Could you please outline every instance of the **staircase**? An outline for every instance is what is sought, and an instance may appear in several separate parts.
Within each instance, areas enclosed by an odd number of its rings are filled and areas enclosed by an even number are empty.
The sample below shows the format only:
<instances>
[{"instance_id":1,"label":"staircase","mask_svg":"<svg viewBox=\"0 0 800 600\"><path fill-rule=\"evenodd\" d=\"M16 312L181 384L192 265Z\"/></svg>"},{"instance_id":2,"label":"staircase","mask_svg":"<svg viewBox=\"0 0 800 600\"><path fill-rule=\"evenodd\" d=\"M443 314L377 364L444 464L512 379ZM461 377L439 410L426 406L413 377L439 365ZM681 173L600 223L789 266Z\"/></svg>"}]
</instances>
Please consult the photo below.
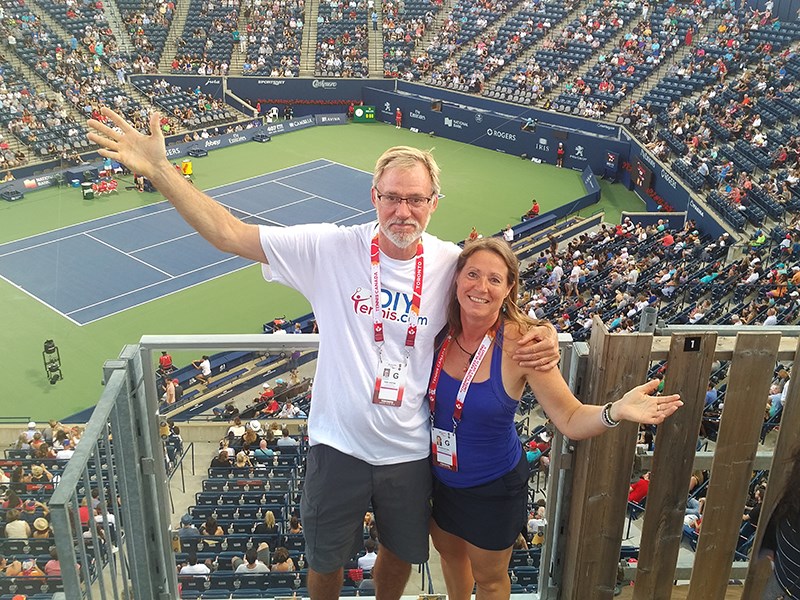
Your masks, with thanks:
<instances>
[{"instance_id":1,"label":"staircase","mask_svg":"<svg viewBox=\"0 0 800 600\"><path fill-rule=\"evenodd\" d=\"M299 75L302 77L314 77L317 41L317 19L319 12L319 0L308 0L305 6L303 34L301 46Z\"/></svg>"},{"instance_id":2,"label":"staircase","mask_svg":"<svg viewBox=\"0 0 800 600\"><path fill-rule=\"evenodd\" d=\"M239 18L237 23L237 27L240 37L240 42L234 42L229 68L229 74L238 76L242 74L244 61L247 56L247 47L248 43L246 30L247 22L246 11L242 8L239 12Z\"/></svg>"},{"instance_id":3,"label":"staircase","mask_svg":"<svg viewBox=\"0 0 800 600\"><path fill-rule=\"evenodd\" d=\"M434 17L433 21L426 29L425 33L420 40L412 54L412 60L417 57L425 53L431 43L439 33L444 25L448 17L452 12L458 0L445 0L442 4L439 11Z\"/></svg>"},{"instance_id":4,"label":"staircase","mask_svg":"<svg viewBox=\"0 0 800 600\"><path fill-rule=\"evenodd\" d=\"M177 52L177 45L175 41L183 31L189 8L189 0L177 2L167 38L167 42L158 65L158 73L169 73L171 70L171 63Z\"/></svg>"},{"instance_id":5,"label":"staircase","mask_svg":"<svg viewBox=\"0 0 800 600\"><path fill-rule=\"evenodd\" d=\"M378 14L377 30L373 30L372 17L370 12L367 16L369 41L368 42L369 70L370 77L379 77L383 75L384 69L383 29L380 16L382 12L380 4L376 3L375 10Z\"/></svg>"}]
</instances>

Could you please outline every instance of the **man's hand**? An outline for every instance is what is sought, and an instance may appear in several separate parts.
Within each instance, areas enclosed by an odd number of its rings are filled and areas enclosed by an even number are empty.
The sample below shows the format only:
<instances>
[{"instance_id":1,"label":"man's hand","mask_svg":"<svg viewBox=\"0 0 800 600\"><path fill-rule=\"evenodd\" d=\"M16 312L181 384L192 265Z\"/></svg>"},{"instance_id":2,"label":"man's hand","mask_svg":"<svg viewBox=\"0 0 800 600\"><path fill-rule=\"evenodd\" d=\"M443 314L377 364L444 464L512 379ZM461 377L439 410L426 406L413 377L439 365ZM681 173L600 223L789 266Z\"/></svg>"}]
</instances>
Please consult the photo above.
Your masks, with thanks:
<instances>
[{"instance_id":1,"label":"man's hand","mask_svg":"<svg viewBox=\"0 0 800 600\"><path fill-rule=\"evenodd\" d=\"M160 169L172 168L166 157L165 141L160 128L160 114L154 111L150 116L150 135L145 135L139 132L120 115L104 106L100 111L108 120L108 125L93 119L88 120L87 125L91 130L87 136L90 141L100 146L98 153L102 156L120 162L133 172L143 175L152 180L156 178Z\"/></svg>"},{"instance_id":2,"label":"man's hand","mask_svg":"<svg viewBox=\"0 0 800 600\"><path fill-rule=\"evenodd\" d=\"M560 360L560 354L558 342L558 335L554 327L549 323L533 327L519 339L517 348L511 358L516 361L524 368L532 368L538 371L548 371L556 367Z\"/></svg>"}]
</instances>

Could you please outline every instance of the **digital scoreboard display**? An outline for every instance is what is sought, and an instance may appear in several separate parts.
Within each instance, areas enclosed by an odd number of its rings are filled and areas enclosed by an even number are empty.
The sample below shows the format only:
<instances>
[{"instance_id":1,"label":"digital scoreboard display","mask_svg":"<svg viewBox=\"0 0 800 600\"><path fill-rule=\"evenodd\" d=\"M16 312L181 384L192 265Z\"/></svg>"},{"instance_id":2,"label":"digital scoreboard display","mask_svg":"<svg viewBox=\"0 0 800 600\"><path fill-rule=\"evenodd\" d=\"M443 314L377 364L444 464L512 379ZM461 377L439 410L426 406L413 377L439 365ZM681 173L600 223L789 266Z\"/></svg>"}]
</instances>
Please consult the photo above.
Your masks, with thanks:
<instances>
[{"instance_id":1,"label":"digital scoreboard display","mask_svg":"<svg viewBox=\"0 0 800 600\"><path fill-rule=\"evenodd\" d=\"M354 122L366 123L367 122L375 122L375 106L357 106L354 108L353 119Z\"/></svg>"}]
</instances>

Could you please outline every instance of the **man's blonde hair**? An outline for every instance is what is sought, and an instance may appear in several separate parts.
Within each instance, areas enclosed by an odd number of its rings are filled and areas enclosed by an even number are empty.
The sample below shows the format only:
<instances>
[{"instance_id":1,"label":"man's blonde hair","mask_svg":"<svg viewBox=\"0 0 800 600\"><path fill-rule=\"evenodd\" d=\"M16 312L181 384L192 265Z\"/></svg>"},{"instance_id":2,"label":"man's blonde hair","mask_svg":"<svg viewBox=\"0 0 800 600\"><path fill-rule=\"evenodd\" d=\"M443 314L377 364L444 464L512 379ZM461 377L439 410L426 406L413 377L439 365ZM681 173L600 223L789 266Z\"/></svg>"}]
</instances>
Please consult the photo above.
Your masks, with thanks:
<instances>
[{"instance_id":1,"label":"man's blonde hair","mask_svg":"<svg viewBox=\"0 0 800 600\"><path fill-rule=\"evenodd\" d=\"M416 148L405 146L396 146L385 151L379 158L376 164L373 175L373 188L377 186L385 171L390 168L410 169L418 164L422 164L427 170L430 176L432 184L432 194L438 196L440 191L440 169L433 156L430 151L422 150Z\"/></svg>"}]
</instances>

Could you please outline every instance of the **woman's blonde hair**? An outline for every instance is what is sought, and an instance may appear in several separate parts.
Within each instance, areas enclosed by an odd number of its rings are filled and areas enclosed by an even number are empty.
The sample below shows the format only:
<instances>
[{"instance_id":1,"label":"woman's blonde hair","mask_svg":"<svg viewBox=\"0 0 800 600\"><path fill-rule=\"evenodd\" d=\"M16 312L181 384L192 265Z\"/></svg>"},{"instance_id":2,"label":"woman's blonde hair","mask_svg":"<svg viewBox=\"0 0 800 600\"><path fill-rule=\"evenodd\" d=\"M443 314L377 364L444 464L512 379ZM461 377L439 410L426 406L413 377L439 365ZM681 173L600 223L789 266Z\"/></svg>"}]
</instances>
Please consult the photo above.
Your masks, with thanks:
<instances>
[{"instance_id":1,"label":"woman's blonde hair","mask_svg":"<svg viewBox=\"0 0 800 600\"><path fill-rule=\"evenodd\" d=\"M271 528L274 528L276 521L274 514L272 511L267 511L265 514L264 521L267 526Z\"/></svg>"}]
</instances>

